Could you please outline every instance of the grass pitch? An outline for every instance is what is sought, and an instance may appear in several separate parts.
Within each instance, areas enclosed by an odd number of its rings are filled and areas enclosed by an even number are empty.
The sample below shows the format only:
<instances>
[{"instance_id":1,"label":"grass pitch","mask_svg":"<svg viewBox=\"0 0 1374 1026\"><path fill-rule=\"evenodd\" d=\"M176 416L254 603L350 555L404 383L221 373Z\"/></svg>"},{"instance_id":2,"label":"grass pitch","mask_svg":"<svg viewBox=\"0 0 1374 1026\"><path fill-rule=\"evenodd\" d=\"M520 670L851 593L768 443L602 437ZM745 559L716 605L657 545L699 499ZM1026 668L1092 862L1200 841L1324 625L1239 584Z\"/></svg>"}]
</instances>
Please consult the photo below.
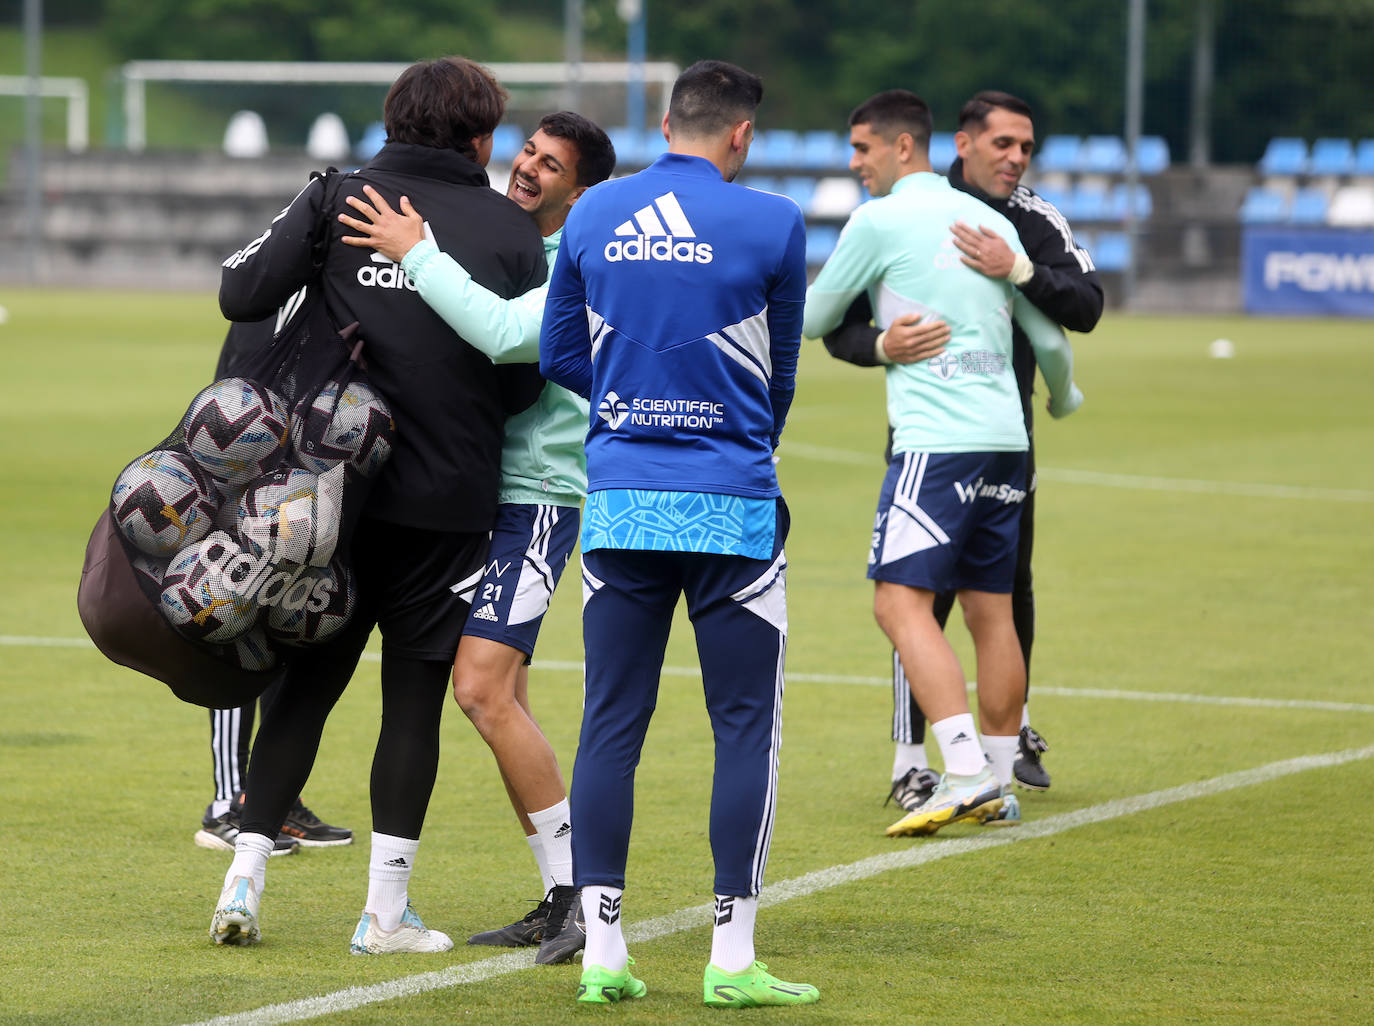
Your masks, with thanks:
<instances>
[{"instance_id":1,"label":"grass pitch","mask_svg":"<svg viewBox=\"0 0 1374 1026\"><path fill-rule=\"evenodd\" d=\"M1367 882L1374 844L1360 811L1374 784L1374 707L1369 638L1374 540L1374 351L1366 323L1108 317L1093 335L1074 338L1085 408L1062 423L1040 416L1036 576L1040 623L1032 670L1034 723L1051 740L1052 791L1024 796L1020 830L951 827L932 839L888 840L887 648L872 621L864 561L881 472L884 414L880 374L839 364L808 343L779 471L792 509L789 676L780 805L757 948L780 976L817 983L820 1005L759 1015L816 1023L1309 1023L1374 1022L1374 893ZM706 831L711 748L688 624L678 623L642 766L625 908L634 954L650 995L604 1013L574 1007L577 967L510 967L486 948L390 959L351 958L346 946L366 891L369 768L378 719L377 663L366 661L332 717L305 799L328 820L354 827L359 844L271 861L262 911L264 942L255 949L214 949L206 932L228 858L190 844L211 789L207 714L85 647L74 601L84 542L121 466L167 433L212 369L224 329L209 295L2 292L4 474L0 476L0 825L2 1023L295 1021L312 1012L345 1024L454 1020L473 1023L564 1022L602 1013L634 1024L716 1021L700 1003L700 971L709 951L710 862ZM539 885L485 747L457 709L447 711L443 763L411 892L427 923L461 938L522 915ZM562 588L547 622L531 683L535 707L567 771L573 763L580 704L576 578ZM1232 338L1235 359L1209 359L1209 342ZM950 633L974 673L961 625Z\"/></svg>"}]
</instances>

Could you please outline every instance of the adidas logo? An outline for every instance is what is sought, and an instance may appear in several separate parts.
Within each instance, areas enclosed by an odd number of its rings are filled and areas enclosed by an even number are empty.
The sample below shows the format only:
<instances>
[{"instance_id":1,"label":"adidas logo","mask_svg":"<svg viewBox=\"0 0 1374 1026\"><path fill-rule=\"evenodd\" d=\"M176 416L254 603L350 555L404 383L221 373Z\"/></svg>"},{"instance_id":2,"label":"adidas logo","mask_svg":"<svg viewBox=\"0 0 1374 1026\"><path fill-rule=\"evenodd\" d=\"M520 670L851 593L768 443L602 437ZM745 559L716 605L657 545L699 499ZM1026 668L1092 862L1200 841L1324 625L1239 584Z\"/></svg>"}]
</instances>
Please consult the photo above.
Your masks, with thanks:
<instances>
[{"instance_id":1,"label":"adidas logo","mask_svg":"<svg viewBox=\"0 0 1374 1026\"><path fill-rule=\"evenodd\" d=\"M556 830L554 835L555 839L561 838L570 833L572 828L569 823L565 822Z\"/></svg>"},{"instance_id":2,"label":"adidas logo","mask_svg":"<svg viewBox=\"0 0 1374 1026\"><path fill-rule=\"evenodd\" d=\"M379 266L363 266L357 273L357 282L366 287L374 287L400 289L406 289L417 292L417 287L401 269L400 265L392 261L378 252L373 252L370 258L371 264Z\"/></svg>"},{"instance_id":3,"label":"adidas logo","mask_svg":"<svg viewBox=\"0 0 1374 1026\"><path fill-rule=\"evenodd\" d=\"M655 261L709 264L713 259L712 245L706 243L686 241L696 239L696 232L671 190L639 210L615 229L616 238L605 246L604 255L608 262L635 261Z\"/></svg>"},{"instance_id":4,"label":"adidas logo","mask_svg":"<svg viewBox=\"0 0 1374 1026\"><path fill-rule=\"evenodd\" d=\"M965 743L972 741L972 739L964 732L961 731L951 739L950 744Z\"/></svg>"},{"instance_id":5,"label":"adidas logo","mask_svg":"<svg viewBox=\"0 0 1374 1026\"><path fill-rule=\"evenodd\" d=\"M409 865L404 857L399 856L384 863L385 866L395 868L409 868Z\"/></svg>"},{"instance_id":6,"label":"adidas logo","mask_svg":"<svg viewBox=\"0 0 1374 1026\"><path fill-rule=\"evenodd\" d=\"M472 613L473 618L494 622L498 622L499 618L495 611L492 603L489 602Z\"/></svg>"}]
</instances>

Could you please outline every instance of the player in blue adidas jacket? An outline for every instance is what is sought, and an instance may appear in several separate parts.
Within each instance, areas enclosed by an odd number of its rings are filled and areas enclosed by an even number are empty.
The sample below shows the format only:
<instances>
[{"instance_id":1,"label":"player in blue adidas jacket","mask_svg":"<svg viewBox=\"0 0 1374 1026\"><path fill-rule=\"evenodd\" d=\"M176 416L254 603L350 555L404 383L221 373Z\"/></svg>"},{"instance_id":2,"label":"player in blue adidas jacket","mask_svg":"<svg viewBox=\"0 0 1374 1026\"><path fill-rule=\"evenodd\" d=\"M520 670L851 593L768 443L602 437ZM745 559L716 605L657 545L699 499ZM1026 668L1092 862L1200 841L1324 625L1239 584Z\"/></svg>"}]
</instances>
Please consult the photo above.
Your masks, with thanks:
<instances>
[{"instance_id":1,"label":"player in blue adidas jacket","mask_svg":"<svg viewBox=\"0 0 1374 1026\"><path fill-rule=\"evenodd\" d=\"M684 592L696 633L706 698L716 740L710 831L715 867L715 929L703 986L706 1005L806 1004L819 998L815 987L778 981L754 959L753 928L775 814L786 626L784 553L788 518L772 460L792 397L806 284L803 218L794 201L731 184L747 157L762 83L730 63L703 61L686 70L674 86L664 127L670 151L643 172L591 188L571 210L549 289L541 338L541 369L547 378L591 399L587 443L589 490L582 531L586 673L584 716L571 789L575 884L581 888L587 934L579 1001L600 1002L643 996L646 986L632 975L619 917L634 799L634 774L656 697L674 606Z\"/></svg>"}]
</instances>

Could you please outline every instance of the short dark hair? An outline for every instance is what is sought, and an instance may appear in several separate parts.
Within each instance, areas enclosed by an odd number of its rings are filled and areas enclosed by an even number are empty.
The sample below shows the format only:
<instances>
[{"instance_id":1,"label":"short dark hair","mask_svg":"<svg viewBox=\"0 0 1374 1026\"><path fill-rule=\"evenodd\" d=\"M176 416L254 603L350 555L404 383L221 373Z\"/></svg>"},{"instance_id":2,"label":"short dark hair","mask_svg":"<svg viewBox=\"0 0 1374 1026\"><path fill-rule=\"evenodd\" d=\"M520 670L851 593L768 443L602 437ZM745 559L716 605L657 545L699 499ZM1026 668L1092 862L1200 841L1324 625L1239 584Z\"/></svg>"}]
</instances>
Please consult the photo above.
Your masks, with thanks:
<instances>
[{"instance_id":1,"label":"short dark hair","mask_svg":"<svg viewBox=\"0 0 1374 1026\"><path fill-rule=\"evenodd\" d=\"M690 137L712 136L729 130L742 121L752 120L763 95L763 83L759 77L735 65L723 61L703 60L694 64L681 73L673 86L669 106L669 127L671 132Z\"/></svg>"},{"instance_id":2,"label":"short dark hair","mask_svg":"<svg viewBox=\"0 0 1374 1026\"><path fill-rule=\"evenodd\" d=\"M989 90L979 92L964 104L959 113L958 126L959 131L969 132L971 128L981 132L986 126L986 119L993 109L1002 109L1025 117L1033 122L1032 108L1026 102L1011 94L1001 91Z\"/></svg>"},{"instance_id":3,"label":"short dark hair","mask_svg":"<svg viewBox=\"0 0 1374 1026\"><path fill-rule=\"evenodd\" d=\"M849 126L868 125L872 131L890 140L903 133L910 134L917 149L928 151L933 127L933 119L929 107L921 98L907 90L891 89L874 95L854 109L849 118Z\"/></svg>"},{"instance_id":4,"label":"short dark hair","mask_svg":"<svg viewBox=\"0 0 1374 1026\"><path fill-rule=\"evenodd\" d=\"M613 172L616 162L616 154L612 143L606 132L589 119L570 111L560 111L543 116L537 127L550 136L568 141L576 147L578 154L576 181L579 186L588 187L606 180Z\"/></svg>"},{"instance_id":5,"label":"short dark hair","mask_svg":"<svg viewBox=\"0 0 1374 1026\"><path fill-rule=\"evenodd\" d=\"M463 57L451 56L434 60L418 62L405 70L391 87L384 103L384 120L388 142L408 143L442 149L451 149L475 158L472 140L492 133L503 117L507 94L490 72L479 64Z\"/></svg>"}]
</instances>

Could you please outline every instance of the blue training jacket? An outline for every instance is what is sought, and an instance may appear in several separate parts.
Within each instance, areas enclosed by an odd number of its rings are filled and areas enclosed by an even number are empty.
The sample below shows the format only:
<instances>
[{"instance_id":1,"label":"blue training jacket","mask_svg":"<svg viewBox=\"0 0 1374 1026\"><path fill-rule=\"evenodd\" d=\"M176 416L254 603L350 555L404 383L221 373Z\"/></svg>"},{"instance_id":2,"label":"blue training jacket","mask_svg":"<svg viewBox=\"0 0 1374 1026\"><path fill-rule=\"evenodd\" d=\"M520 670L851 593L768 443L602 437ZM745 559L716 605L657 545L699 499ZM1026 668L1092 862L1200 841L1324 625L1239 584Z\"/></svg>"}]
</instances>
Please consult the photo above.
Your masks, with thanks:
<instances>
[{"instance_id":1,"label":"blue training jacket","mask_svg":"<svg viewBox=\"0 0 1374 1026\"><path fill-rule=\"evenodd\" d=\"M793 200L725 182L716 167L704 158L668 153L642 172L592 187L573 206L550 283L541 336L541 370L545 377L591 400L587 447L589 490L646 488L767 498L779 495L773 457L793 394L806 286L804 221Z\"/></svg>"}]
</instances>

